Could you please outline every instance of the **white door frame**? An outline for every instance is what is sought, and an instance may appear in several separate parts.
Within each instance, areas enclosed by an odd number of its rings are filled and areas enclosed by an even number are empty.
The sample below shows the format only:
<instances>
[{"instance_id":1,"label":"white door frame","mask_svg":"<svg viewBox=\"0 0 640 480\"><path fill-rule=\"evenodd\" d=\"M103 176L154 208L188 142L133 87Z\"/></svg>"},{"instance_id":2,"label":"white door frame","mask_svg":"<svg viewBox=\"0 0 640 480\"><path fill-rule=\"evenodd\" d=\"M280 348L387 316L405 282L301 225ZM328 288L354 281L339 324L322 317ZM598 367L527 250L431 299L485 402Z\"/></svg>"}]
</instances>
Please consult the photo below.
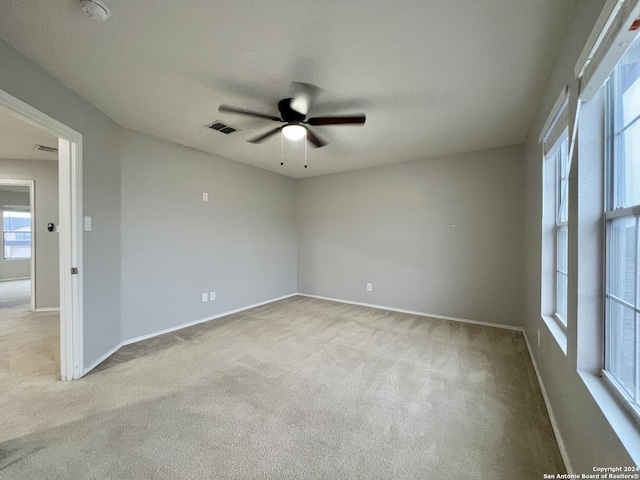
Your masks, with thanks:
<instances>
[{"instance_id":1,"label":"white door frame","mask_svg":"<svg viewBox=\"0 0 640 480\"><path fill-rule=\"evenodd\" d=\"M34 200L35 184L34 180L10 179L0 179L0 186L24 186L29 188L29 211L31 214L32 231L31 232L32 244L30 260L30 281L31 285L30 304L30 311L36 311L35 296L36 292L35 285L35 271L36 251L35 247L36 233L35 229L32 225L36 225L35 206Z\"/></svg>"},{"instance_id":2,"label":"white door frame","mask_svg":"<svg viewBox=\"0 0 640 480\"><path fill-rule=\"evenodd\" d=\"M0 109L7 111L16 117L59 138L58 150L59 186L59 218L60 274L60 368L62 380L79 379L83 374L83 335L82 280L83 276L82 261L82 183L82 134L70 128L0 89ZM77 274L72 274L72 269L76 269Z\"/></svg>"}]
</instances>

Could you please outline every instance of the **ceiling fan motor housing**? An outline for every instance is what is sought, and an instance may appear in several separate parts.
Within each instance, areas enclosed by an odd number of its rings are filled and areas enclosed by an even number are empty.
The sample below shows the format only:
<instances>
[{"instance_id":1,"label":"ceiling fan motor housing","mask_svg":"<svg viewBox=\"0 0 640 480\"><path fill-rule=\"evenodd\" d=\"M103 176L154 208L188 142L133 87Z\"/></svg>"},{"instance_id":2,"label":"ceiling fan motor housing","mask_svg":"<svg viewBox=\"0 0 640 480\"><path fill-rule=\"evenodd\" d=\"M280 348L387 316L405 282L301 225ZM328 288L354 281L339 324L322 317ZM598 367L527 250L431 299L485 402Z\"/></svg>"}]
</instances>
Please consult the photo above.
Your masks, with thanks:
<instances>
[{"instance_id":1,"label":"ceiling fan motor housing","mask_svg":"<svg viewBox=\"0 0 640 480\"><path fill-rule=\"evenodd\" d=\"M304 121L305 115L291 108L292 98L287 98L282 100L278 104L278 108L281 114L282 120L288 123L298 123Z\"/></svg>"}]
</instances>

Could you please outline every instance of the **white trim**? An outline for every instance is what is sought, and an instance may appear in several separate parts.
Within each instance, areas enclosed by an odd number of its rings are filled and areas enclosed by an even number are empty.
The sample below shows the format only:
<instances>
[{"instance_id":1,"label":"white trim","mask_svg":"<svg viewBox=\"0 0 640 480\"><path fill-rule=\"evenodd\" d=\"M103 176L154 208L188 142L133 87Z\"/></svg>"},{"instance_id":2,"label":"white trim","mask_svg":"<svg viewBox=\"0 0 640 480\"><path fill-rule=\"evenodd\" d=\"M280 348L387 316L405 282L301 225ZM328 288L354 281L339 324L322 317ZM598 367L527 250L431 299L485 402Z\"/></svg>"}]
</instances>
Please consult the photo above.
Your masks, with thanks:
<instances>
[{"instance_id":1,"label":"white trim","mask_svg":"<svg viewBox=\"0 0 640 480\"><path fill-rule=\"evenodd\" d=\"M587 66L591 61L602 41L612 22L625 0L607 0L602 9L579 57L574 68L574 73L576 78L582 77Z\"/></svg>"},{"instance_id":2,"label":"white trim","mask_svg":"<svg viewBox=\"0 0 640 480\"><path fill-rule=\"evenodd\" d=\"M83 329L82 284L83 273L82 262L82 230L80 229L82 213L82 134L34 108L17 98L0 89L0 110L5 110L25 122L59 138L58 166L59 170L60 276L60 361L61 379L66 380L81 378L83 369ZM71 267L79 268L79 275L71 275Z\"/></svg>"},{"instance_id":3,"label":"white trim","mask_svg":"<svg viewBox=\"0 0 640 480\"><path fill-rule=\"evenodd\" d=\"M613 210L609 210L605 212L605 219L609 220L620 217L631 216L640 216L640 205L633 205L635 206L617 208Z\"/></svg>"},{"instance_id":4,"label":"white trim","mask_svg":"<svg viewBox=\"0 0 640 480\"><path fill-rule=\"evenodd\" d=\"M73 236L72 231L74 227L71 203L73 198L71 190L73 186L72 178L73 150L71 142L59 137L58 144L58 150L59 160L58 164L59 200L59 246L60 268L59 274L60 294L60 318L66 318L65 322L61 322L61 345L65 345L65 355L61 355L61 370L63 379L76 379L81 377L81 373L78 369L79 361L82 357L81 348L77 343L74 333L78 330L74 316L75 312L73 298L70 293L75 291L75 275L71 275L71 268L77 266L73 259Z\"/></svg>"},{"instance_id":5,"label":"white trim","mask_svg":"<svg viewBox=\"0 0 640 480\"><path fill-rule=\"evenodd\" d=\"M601 377L604 383L627 411L634 419L636 422L640 423L640 413L633 404L631 399L629 398L616 378L607 371L603 369L601 372Z\"/></svg>"},{"instance_id":6,"label":"white trim","mask_svg":"<svg viewBox=\"0 0 640 480\"><path fill-rule=\"evenodd\" d=\"M597 38L589 53L588 57L578 73L579 63L575 66L576 78L581 78L580 93L580 99L584 102L590 101L605 81L636 37L639 32L630 29L631 23L640 17L640 0L618 0L614 6L614 0L608 0L590 35L589 40L597 33ZM602 22L605 16L607 21Z\"/></svg>"},{"instance_id":7,"label":"white trim","mask_svg":"<svg viewBox=\"0 0 640 480\"><path fill-rule=\"evenodd\" d=\"M287 295L275 298L224 312L219 314L172 327L148 334L142 335L122 342L123 346L127 345L151 338L195 325L213 320L260 306L278 301L295 296L297 293L292 293Z\"/></svg>"},{"instance_id":8,"label":"white trim","mask_svg":"<svg viewBox=\"0 0 640 480\"><path fill-rule=\"evenodd\" d=\"M640 428L636 420L625 405L620 400L614 390L609 387L603 377L579 370L577 372L605 418L626 450L627 453L636 464L640 464Z\"/></svg>"},{"instance_id":9,"label":"white trim","mask_svg":"<svg viewBox=\"0 0 640 480\"><path fill-rule=\"evenodd\" d=\"M28 280L31 278L29 277L16 277L18 278L14 278L0 279L0 282L17 281L24 280Z\"/></svg>"},{"instance_id":10,"label":"white trim","mask_svg":"<svg viewBox=\"0 0 640 480\"><path fill-rule=\"evenodd\" d=\"M271 303L292 297L299 294L293 293L260 302L224 312L213 316L200 319L172 327L129 339L123 341L114 347L84 370L83 375L85 375L122 347L128 345L169 333L203 323L250 309Z\"/></svg>"},{"instance_id":11,"label":"white trim","mask_svg":"<svg viewBox=\"0 0 640 480\"><path fill-rule=\"evenodd\" d=\"M573 165L573 159L575 148L576 142L579 123L580 111L581 107L581 103L579 100L576 105L576 109L575 114L573 121L573 127L569 133L570 134L569 143L568 162L569 160L568 171L568 175L570 174L572 163Z\"/></svg>"},{"instance_id":12,"label":"white trim","mask_svg":"<svg viewBox=\"0 0 640 480\"><path fill-rule=\"evenodd\" d=\"M37 313L46 312L59 312L61 308L57 307L44 307L42 308L38 308L33 311Z\"/></svg>"},{"instance_id":13,"label":"white trim","mask_svg":"<svg viewBox=\"0 0 640 480\"><path fill-rule=\"evenodd\" d=\"M30 263L31 293L30 304L31 310L35 311L36 307L36 265L37 251L36 246L38 239L38 237L35 226L38 225L38 221L35 210L35 180L29 180L29 202L30 200L29 210L31 217L31 254Z\"/></svg>"},{"instance_id":14,"label":"white trim","mask_svg":"<svg viewBox=\"0 0 640 480\"><path fill-rule=\"evenodd\" d=\"M557 442L561 456L568 474L574 474L568 454L552 409L550 400L547 393L541 376L539 371L525 330L522 328L522 333L525 340L525 343L531 359L538 382L549 417L553 432Z\"/></svg>"},{"instance_id":15,"label":"white trim","mask_svg":"<svg viewBox=\"0 0 640 480\"><path fill-rule=\"evenodd\" d=\"M545 140L559 116L559 115L568 102L569 96L569 92L568 85L562 86L562 88L546 120L542 128L540 133L538 142L541 143Z\"/></svg>"},{"instance_id":16,"label":"white trim","mask_svg":"<svg viewBox=\"0 0 640 480\"><path fill-rule=\"evenodd\" d=\"M567 355L567 340L566 325L563 325L559 319L557 318L555 313L552 315L542 314L541 317L542 320L545 324L552 335L565 356Z\"/></svg>"},{"instance_id":17,"label":"white trim","mask_svg":"<svg viewBox=\"0 0 640 480\"><path fill-rule=\"evenodd\" d=\"M74 366L73 367L74 379L81 378L83 374L84 352L83 347L84 343L83 322L83 280L84 276L83 263L83 184L82 141L71 143L71 168L70 191L71 195L70 204L70 229L72 233L71 243L69 251L70 257L70 266L78 267L79 273L71 276L73 282L71 296L71 304L72 310L71 314L73 334Z\"/></svg>"},{"instance_id":18,"label":"white trim","mask_svg":"<svg viewBox=\"0 0 640 480\"><path fill-rule=\"evenodd\" d=\"M0 108L10 111L12 115L37 128L57 137L65 138L71 141L78 142L82 140L82 135L78 132L68 127L60 122L32 107L21 100L7 93L0 89Z\"/></svg>"},{"instance_id":19,"label":"white trim","mask_svg":"<svg viewBox=\"0 0 640 480\"><path fill-rule=\"evenodd\" d=\"M31 255L29 259L30 263L30 279L32 279L31 283L30 306L31 311L36 311L35 298L36 294L35 283L36 250L35 246L37 235L35 229L35 225L37 225L35 213L35 181L32 179L0 179L0 185L25 186L29 188L29 212L31 216ZM2 281L13 280L19 280L17 279L5 279Z\"/></svg>"},{"instance_id":20,"label":"white trim","mask_svg":"<svg viewBox=\"0 0 640 480\"><path fill-rule=\"evenodd\" d=\"M473 320L455 317L446 316L422 312L409 310L386 306L352 301L303 293L298 292L297 295L348 304L358 305L378 309L429 317L439 319L459 322L479 325L510 330L522 331L522 327Z\"/></svg>"}]
</instances>

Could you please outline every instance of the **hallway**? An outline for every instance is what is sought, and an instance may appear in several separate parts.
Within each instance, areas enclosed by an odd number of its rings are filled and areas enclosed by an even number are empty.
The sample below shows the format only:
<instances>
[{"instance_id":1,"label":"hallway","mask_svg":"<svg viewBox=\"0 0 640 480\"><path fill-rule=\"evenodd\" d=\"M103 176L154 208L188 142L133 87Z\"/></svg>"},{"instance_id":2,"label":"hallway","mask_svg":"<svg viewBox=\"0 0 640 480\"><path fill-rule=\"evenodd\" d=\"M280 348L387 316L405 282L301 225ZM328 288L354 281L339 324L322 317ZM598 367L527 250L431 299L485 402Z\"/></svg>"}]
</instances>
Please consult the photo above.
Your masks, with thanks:
<instances>
[{"instance_id":1,"label":"hallway","mask_svg":"<svg viewBox=\"0 0 640 480\"><path fill-rule=\"evenodd\" d=\"M22 390L38 384L54 382L59 380L60 347L59 342L59 311L35 313L30 311L29 305L31 285L30 280L0 282L0 383L5 394L18 389Z\"/></svg>"}]
</instances>

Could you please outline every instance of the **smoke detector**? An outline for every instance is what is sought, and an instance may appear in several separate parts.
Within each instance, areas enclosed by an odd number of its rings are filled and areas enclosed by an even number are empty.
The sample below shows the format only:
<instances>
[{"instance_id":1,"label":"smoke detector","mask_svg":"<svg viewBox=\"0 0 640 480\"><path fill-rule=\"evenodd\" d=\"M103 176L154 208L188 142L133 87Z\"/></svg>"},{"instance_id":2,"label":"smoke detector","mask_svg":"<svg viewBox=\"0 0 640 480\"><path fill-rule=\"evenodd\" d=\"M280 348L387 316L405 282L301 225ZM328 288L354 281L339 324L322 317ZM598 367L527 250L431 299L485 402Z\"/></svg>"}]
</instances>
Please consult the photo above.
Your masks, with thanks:
<instances>
[{"instance_id":1,"label":"smoke detector","mask_svg":"<svg viewBox=\"0 0 640 480\"><path fill-rule=\"evenodd\" d=\"M111 16L111 12L109 8L104 4L98 0L80 0L79 3L82 9L83 13L92 19L99 22L103 22Z\"/></svg>"}]
</instances>

